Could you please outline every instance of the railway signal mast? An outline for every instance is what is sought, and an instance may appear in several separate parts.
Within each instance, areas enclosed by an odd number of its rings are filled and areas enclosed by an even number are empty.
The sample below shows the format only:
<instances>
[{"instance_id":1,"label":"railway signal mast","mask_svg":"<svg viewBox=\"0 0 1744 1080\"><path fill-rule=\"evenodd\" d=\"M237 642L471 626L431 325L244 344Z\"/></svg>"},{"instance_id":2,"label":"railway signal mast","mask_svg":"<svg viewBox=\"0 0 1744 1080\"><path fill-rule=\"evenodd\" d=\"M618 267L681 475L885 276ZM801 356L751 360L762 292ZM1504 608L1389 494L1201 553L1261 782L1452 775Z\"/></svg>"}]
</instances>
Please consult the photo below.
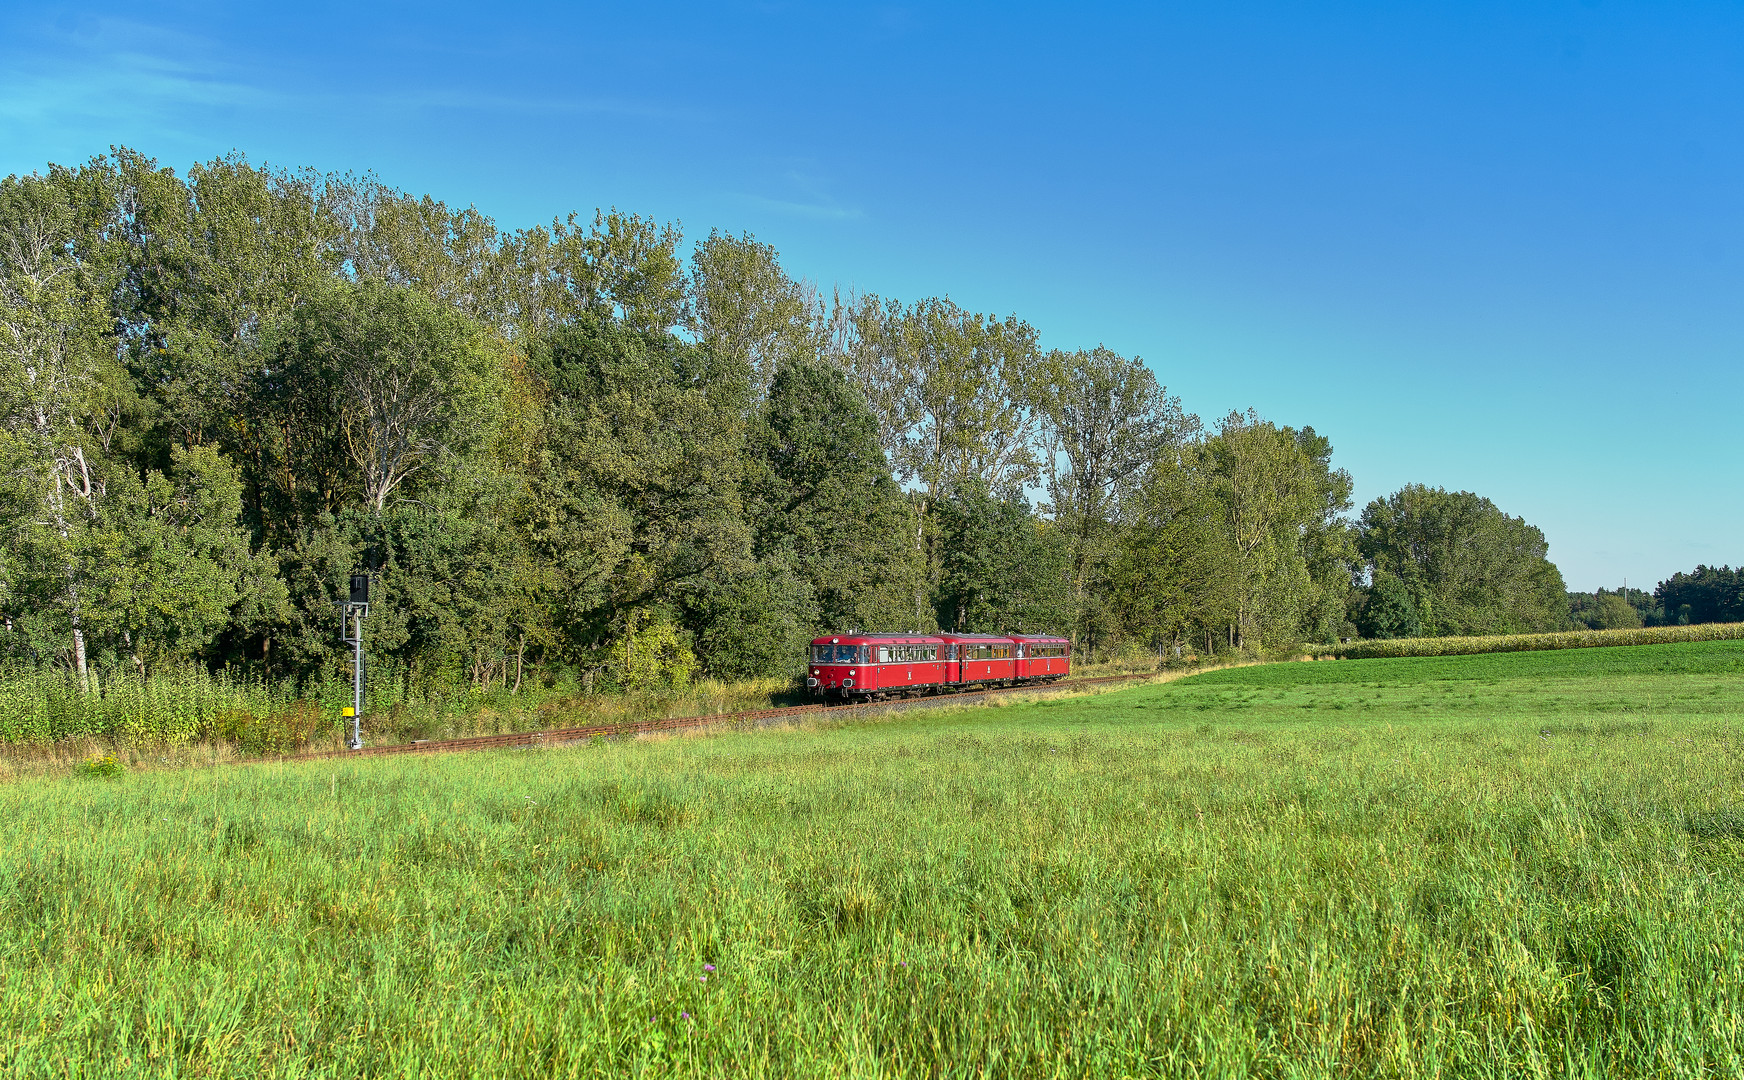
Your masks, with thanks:
<instances>
[{"instance_id":1,"label":"railway signal mast","mask_svg":"<svg viewBox=\"0 0 1744 1080\"><path fill-rule=\"evenodd\" d=\"M350 577L348 600L336 602L341 620L341 640L353 649L353 705L344 709L344 714L351 719L351 729L347 742L349 749L360 750L363 746L360 727L365 685L365 664L363 648L363 620L369 610L369 574L355 574Z\"/></svg>"}]
</instances>

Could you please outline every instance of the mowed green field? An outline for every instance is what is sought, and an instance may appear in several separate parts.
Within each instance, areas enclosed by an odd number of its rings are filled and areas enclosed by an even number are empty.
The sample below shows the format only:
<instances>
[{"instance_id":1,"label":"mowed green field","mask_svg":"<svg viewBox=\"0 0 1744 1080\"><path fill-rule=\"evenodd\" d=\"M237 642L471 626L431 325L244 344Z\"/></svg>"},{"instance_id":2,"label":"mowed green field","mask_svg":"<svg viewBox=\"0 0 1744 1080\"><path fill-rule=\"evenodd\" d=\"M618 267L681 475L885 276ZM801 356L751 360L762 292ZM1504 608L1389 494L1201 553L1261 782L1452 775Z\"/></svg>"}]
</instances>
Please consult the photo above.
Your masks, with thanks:
<instances>
[{"instance_id":1,"label":"mowed green field","mask_svg":"<svg viewBox=\"0 0 1744 1080\"><path fill-rule=\"evenodd\" d=\"M1744 642L1425 659L1316 662L1233 669L1097 696L916 713L850 727L638 740L543 751L20 780L0 788L0 1070L8 1075L1043 1076L1734 1076L1744 1073Z\"/></svg>"}]
</instances>

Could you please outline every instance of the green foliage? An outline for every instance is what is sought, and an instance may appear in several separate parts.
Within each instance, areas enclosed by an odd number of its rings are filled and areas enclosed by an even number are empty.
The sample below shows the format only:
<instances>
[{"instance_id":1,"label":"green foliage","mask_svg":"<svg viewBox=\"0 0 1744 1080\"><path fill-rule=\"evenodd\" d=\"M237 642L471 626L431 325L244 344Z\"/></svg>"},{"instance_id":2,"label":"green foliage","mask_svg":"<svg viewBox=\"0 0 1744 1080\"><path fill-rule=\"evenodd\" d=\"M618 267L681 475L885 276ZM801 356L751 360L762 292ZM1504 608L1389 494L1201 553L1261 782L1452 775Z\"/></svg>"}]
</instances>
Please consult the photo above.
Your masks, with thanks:
<instances>
[{"instance_id":1,"label":"green foliage","mask_svg":"<svg viewBox=\"0 0 1744 1080\"><path fill-rule=\"evenodd\" d=\"M1451 492L1421 485L1409 485L1390 496L1372 501L1364 510L1358 528L1357 547L1374 574L1393 576L1406 583L1426 636L1481 635L1550 631L1564 624L1567 608L1562 576L1547 558L1547 544L1541 531L1519 518L1510 517L1485 498L1469 492Z\"/></svg>"},{"instance_id":2,"label":"green foliage","mask_svg":"<svg viewBox=\"0 0 1744 1080\"><path fill-rule=\"evenodd\" d=\"M1060 628L1086 649L1119 634L1116 587L1109 578L1121 549L1118 522L1138 480L1153 463L1176 460L1170 452L1199 431L1199 418L1183 413L1179 398L1169 396L1148 367L1138 358L1126 358L1100 346L1093 350L1072 352L1050 351L1033 370L1025 391L1045 424L1043 468L1054 526L1069 538L1072 623Z\"/></svg>"},{"instance_id":3,"label":"green foliage","mask_svg":"<svg viewBox=\"0 0 1744 1080\"><path fill-rule=\"evenodd\" d=\"M1681 624L1744 621L1744 568L1698 566L1692 573L1679 572L1660 584L1654 594L1654 600L1662 609L1668 620Z\"/></svg>"},{"instance_id":4,"label":"green foliage","mask_svg":"<svg viewBox=\"0 0 1744 1080\"><path fill-rule=\"evenodd\" d=\"M940 548L939 581L933 593L939 627L950 631L989 633L1059 633L1071 624L1072 612L1069 571L1069 539L1058 529L1036 520L1023 496L1014 490L998 498L978 479L963 480L936 504L935 541Z\"/></svg>"},{"instance_id":5,"label":"green foliage","mask_svg":"<svg viewBox=\"0 0 1744 1080\"><path fill-rule=\"evenodd\" d=\"M24 992L0 998L1 1068L21 1075L84 1074L128 1062L200 1076L389 1075L421 1062L491 1075L982 1075L1600 1076L1733 1075L1744 1065L1727 1019L1744 1011L1735 958L1744 952L1734 731L1744 709L1738 644L1350 663L1253 665L1113 694L801 731L622 741L558 750L187 772L133 769L124 785L51 780L0 786L0 814L31 823L0 844L0 960ZM64 1006L106 986L102 1009ZM367 1015L371 1038L345 1037Z\"/></svg>"},{"instance_id":6,"label":"green foliage","mask_svg":"<svg viewBox=\"0 0 1744 1080\"><path fill-rule=\"evenodd\" d=\"M613 675L621 688L631 691L681 689L688 686L697 669L697 659L671 620L662 614L635 609L627 613L625 630L613 648Z\"/></svg>"},{"instance_id":7,"label":"green foliage","mask_svg":"<svg viewBox=\"0 0 1744 1080\"><path fill-rule=\"evenodd\" d=\"M750 443L751 465L746 478L750 516L757 526L756 552L765 561L788 558L809 589L815 615L799 610L800 620L825 629L895 627L912 623L924 568L914 532L914 516L893 479L888 462L878 442L877 421L863 395L836 366L813 361L781 363L773 376L759 422L753 426Z\"/></svg>"},{"instance_id":8,"label":"green foliage","mask_svg":"<svg viewBox=\"0 0 1744 1080\"><path fill-rule=\"evenodd\" d=\"M1379 639L1414 638L1422 635L1421 625L1415 601L1406 585L1394 575L1378 572L1371 586L1364 592L1362 601L1354 616L1355 625L1364 637Z\"/></svg>"},{"instance_id":9,"label":"green foliage","mask_svg":"<svg viewBox=\"0 0 1744 1080\"><path fill-rule=\"evenodd\" d=\"M320 708L312 702L295 701L262 715L242 710L227 711L216 716L204 734L230 742L247 753L264 755L293 753L302 750L319 737L334 731L334 720L323 717Z\"/></svg>"},{"instance_id":10,"label":"green foliage","mask_svg":"<svg viewBox=\"0 0 1744 1080\"><path fill-rule=\"evenodd\" d=\"M700 654L707 659L707 669L713 677L729 681L771 677L792 679L803 671L808 643L820 624L811 585L778 558L762 561L752 573L730 580L713 579L690 600L693 616L700 627L697 637Z\"/></svg>"},{"instance_id":11,"label":"green foliage","mask_svg":"<svg viewBox=\"0 0 1744 1080\"><path fill-rule=\"evenodd\" d=\"M690 306L685 322L701 346L753 372L760 387L769 385L783 366L815 359L818 333L804 288L781 268L775 248L757 242L748 234L736 237L715 230L695 248L691 259Z\"/></svg>"},{"instance_id":12,"label":"green foliage","mask_svg":"<svg viewBox=\"0 0 1744 1080\"><path fill-rule=\"evenodd\" d=\"M221 718L241 714L263 717L278 712L289 703L289 687L205 672L187 665L164 665L145 677L124 668L108 675L94 671L85 685L66 671L38 671L0 676L0 742L11 744L49 744L74 739L121 739L152 743L183 743L218 728Z\"/></svg>"},{"instance_id":13,"label":"green foliage","mask_svg":"<svg viewBox=\"0 0 1744 1080\"><path fill-rule=\"evenodd\" d=\"M1575 622L1592 629L1627 629L1644 625L1645 619L1639 607L1622 594L1601 589L1592 594L1568 592L1570 617Z\"/></svg>"},{"instance_id":14,"label":"green foliage","mask_svg":"<svg viewBox=\"0 0 1744 1080\"><path fill-rule=\"evenodd\" d=\"M81 762L78 768L80 775L105 779L119 777L125 773L126 768L114 751L94 755Z\"/></svg>"},{"instance_id":15,"label":"green foliage","mask_svg":"<svg viewBox=\"0 0 1744 1080\"><path fill-rule=\"evenodd\" d=\"M135 658L160 654L178 659L192 658L224 632L246 633L280 615L287 595L270 558L251 550L250 537L240 524L242 484L235 468L211 447L175 448L169 475L152 470L140 477L124 466L109 476L96 520L76 551L90 609L84 621L90 635Z\"/></svg>"},{"instance_id":16,"label":"green foliage","mask_svg":"<svg viewBox=\"0 0 1744 1080\"><path fill-rule=\"evenodd\" d=\"M1261 420L1251 413L1225 416L1215 434L1172 450L1156 463L1129 501L1128 527L1113 579L1127 628L1154 640L1252 652L1288 648L1304 640L1334 640L1342 621L1354 554L1343 512L1349 508L1350 476L1331 467L1331 444L1309 428L1297 430Z\"/></svg>"}]
</instances>

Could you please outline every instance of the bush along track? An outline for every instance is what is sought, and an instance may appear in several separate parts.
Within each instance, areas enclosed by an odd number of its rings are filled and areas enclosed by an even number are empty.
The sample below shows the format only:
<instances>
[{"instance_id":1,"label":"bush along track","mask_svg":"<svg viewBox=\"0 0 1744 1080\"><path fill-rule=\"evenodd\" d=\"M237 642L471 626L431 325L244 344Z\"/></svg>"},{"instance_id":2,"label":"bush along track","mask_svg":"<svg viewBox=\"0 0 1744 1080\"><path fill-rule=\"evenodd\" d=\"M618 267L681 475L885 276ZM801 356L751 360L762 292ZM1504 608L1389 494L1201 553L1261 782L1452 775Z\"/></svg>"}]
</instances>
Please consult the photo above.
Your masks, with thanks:
<instances>
[{"instance_id":1,"label":"bush along track","mask_svg":"<svg viewBox=\"0 0 1744 1080\"><path fill-rule=\"evenodd\" d=\"M1308 654L1316 658L1361 659L1450 656L1490 653L1734 640L1744 640L1744 623L1711 623L1695 625L1606 630L1586 630L1560 633L1368 640L1359 640L1337 645L1315 645L1308 648Z\"/></svg>"}]
</instances>

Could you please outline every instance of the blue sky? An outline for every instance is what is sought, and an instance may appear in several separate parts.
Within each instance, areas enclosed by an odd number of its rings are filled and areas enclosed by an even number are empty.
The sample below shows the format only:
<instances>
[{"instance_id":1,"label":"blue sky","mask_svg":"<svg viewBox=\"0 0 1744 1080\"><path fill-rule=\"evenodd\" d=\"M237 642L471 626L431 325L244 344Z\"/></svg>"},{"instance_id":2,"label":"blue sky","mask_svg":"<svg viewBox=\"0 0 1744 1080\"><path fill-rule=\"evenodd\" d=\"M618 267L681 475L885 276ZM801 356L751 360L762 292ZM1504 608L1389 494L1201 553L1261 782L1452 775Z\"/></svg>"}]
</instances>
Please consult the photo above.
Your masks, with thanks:
<instances>
[{"instance_id":1,"label":"blue sky","mask_svg":"<svg viewBox=\"0 0 1744 1080\"><path fill-rule=\"evenodd\" d=\"M1744 303L1744 7L1737 4L1464 3L855 6L850 4L451 5L9 4L0 9L0 172L27 172L127 144L178 168L235 149L272 164L373 171L390 184L478 208L514 228L608 205L682 222L688 235L747 230L778 247L792 273L911 300L944 293L971 308L1026 317L1050 347L1107 346L1144 357L1188 408L1209 419L1238 407L1329 435L1363 502L1412 481L1477 491L1542 528L1571 588L1645 584L1699 563L1744 562Z\"/></svg>"}]
</instances>

